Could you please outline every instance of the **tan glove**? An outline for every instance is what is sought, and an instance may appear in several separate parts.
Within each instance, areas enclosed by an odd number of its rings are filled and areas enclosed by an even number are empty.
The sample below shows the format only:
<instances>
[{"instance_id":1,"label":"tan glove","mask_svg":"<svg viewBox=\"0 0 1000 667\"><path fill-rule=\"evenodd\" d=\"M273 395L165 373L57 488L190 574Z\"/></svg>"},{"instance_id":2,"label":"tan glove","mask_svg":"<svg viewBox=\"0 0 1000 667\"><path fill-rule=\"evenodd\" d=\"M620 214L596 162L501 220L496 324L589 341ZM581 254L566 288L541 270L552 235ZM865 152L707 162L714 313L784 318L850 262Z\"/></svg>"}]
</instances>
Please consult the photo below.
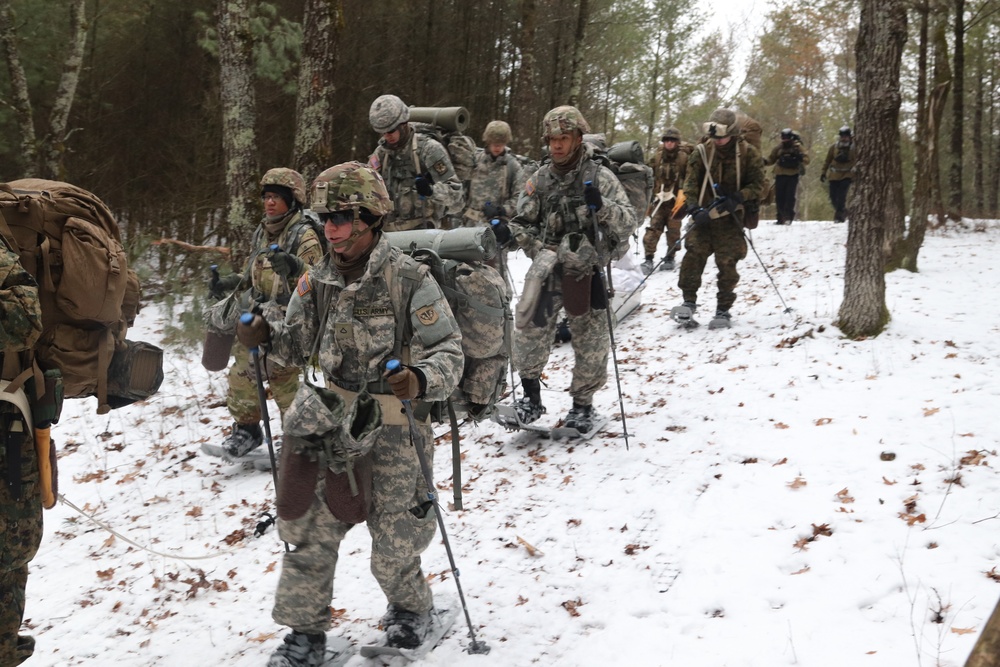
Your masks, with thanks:
<instances>
[{"instance_id":1,"label":"tan glove","mask_svg":"<svg viewBox=\"0 0 1000 667\"><path fill-rule=\"evenodd\" d=\"M412 400L417 398L420 393L420 383L418 375L411 368L404 367L403 369L391 374L385 376L395 396L401 400Z\"/></svg>"},{"instance_id":2,"label":"tan glove","mask_svg":"<svg viewBox=\"0 0 1000 667\"><path fill-rule=\"evenodd\" d=\"M270 339L270 328L266 320L260 314L254 314L248 324L243 322L244 316L241 316L236 328L236 336L240 343L249 349L258 348Z\"/></svg>"}]
</instances>

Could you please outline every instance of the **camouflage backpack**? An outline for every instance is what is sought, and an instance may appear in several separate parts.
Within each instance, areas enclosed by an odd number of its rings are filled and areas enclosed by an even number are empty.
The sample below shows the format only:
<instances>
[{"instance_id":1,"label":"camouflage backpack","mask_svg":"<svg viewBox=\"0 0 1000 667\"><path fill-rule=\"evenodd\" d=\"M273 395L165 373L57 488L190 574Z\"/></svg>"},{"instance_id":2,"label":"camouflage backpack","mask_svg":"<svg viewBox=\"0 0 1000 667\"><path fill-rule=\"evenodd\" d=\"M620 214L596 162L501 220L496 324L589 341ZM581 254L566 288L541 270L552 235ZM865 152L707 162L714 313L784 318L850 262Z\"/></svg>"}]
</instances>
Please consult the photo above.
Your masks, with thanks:
<instances>
[{"instance_id":1,"label":"camouflage backpack","mask_svg":"<svg viewBox=\"0 0 1000 667\"><path fill-rule=\"evenodd\" d=\"M763 156L762 139L763 129L761 124L755 119L742 112L736 112L737 124L740 129L740 137L745 141L754 146ZM774 204L775 199L774 184L772 179L765 173L762 183L761 194L759 200L760 205Z\"/></svg>"},{"instance_id":2,"label":"camouflage backpack","mask_svg":"<svg viewBox=\"0 0 1000 667\"><path fill-rule=\"evenodd\" d=\"M604 134L586 134L583 139L594 147L595 156L601 163L612 171L623 187L634 210L635 220L640 226L653 195L654 183L654 172L643 160L644 155L641 145L638 141L629 141L619 142L606 149L606 143Z\"/></svg>"},{"instance_id":3,"label":"camouflage backpack","mask_svg":"<svg viewBox=\"0 0 1000 667\"><path fill-rule=\"evenodd\" d=\"M414 129L418 132L434 139L443 145L448 154L457 177L461 180L466 190L471 179L475 164L475 155L477 147L473 139L459 131L449 131L438 126L420 122L412 122Z\"/></svg>"},{"instance_id":4,"label":"camouflage backpack","mask_svg":"<svg viewBox=\"0 0 1000 667\"><path fill-rule=\"evenodd\" d=\"M99 415L155 394L163 379L162 350L150 344L125 340L126 333L140 310L140 285L135 271L129 269L117 223L106 205L92 193L67 183L37 179L23 179L0 185L0 230L10 247L20 254L21 265L38 280L44 330L34 351L34 361L42 371L60 370L65 398L97 397ZM14 369L4 368L5 377Z\"/></svg>"}]
</instances>

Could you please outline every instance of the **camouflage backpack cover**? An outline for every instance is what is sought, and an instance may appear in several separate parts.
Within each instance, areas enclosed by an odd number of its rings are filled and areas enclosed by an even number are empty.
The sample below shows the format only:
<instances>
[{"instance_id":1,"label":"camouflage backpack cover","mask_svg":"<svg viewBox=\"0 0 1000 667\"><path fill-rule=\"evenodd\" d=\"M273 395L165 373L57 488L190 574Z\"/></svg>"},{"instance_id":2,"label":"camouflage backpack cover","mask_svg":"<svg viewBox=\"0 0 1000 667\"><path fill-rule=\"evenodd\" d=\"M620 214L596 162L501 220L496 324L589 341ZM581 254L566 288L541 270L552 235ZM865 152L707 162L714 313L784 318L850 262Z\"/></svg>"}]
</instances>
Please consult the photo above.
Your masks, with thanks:
<instances>
[{"instance_id":1,"label":"camouflage backpack cover","mask_svg":"<svg viewBox=\"0 0 1000 667\"><path fill-rule=\"evenodd\" d=\"M147 398L157 391L163 379L163 350L147 343L129 341L125 337L140 308L140 285L136 273L129 268L117 223L107 206L92 193L67 183L38 179L22 179L0 185L0 230L10 247L19 253L21 264L38 282L44 329L34 352L34 360L42 371L60 370L65 398L98 397L98 414Z\"/></svg>"},{"instance_id":2,"label":"camouflage backpack cover","mask_svg":"<svg viewBox=\"0 0 1000 667\"><path fill-rule=\"evenodd\" d=\"M628 141L618 142L607 149L605 135L601 134L585 134L583 139L594 147L595 157L613 172L623 187L632 205L637 223L641 225L653 195L654 183L654 172L644 161L644 154L641 144L637 141Z\"/></svg>"}]
</instances>

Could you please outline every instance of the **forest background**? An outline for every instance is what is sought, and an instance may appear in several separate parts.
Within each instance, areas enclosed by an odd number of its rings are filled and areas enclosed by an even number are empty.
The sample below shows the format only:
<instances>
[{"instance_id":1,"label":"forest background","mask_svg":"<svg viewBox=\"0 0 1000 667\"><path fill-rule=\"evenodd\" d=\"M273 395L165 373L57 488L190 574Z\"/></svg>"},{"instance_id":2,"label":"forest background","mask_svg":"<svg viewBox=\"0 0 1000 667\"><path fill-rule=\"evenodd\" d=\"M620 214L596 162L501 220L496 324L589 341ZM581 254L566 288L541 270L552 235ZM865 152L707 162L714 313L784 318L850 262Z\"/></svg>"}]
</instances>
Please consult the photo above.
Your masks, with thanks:
<instances>
[{"instance_id":1,"label":"forest background","mask_svg":"<svg viewBox=\"0 0 1000 667\"><path fill-rule=\"evenodd\" d=\"M832 215L819 175L827 149L843 124L854 126L859 0L804 0L756 5L747 17L721 3L710 13L693 0L403 0L385 3L347 0L0 0L0 42L6 67L0 73L0 182L27 175L64 179L97 192L118 214L134 255L148 250L148 242L165 236L195 244L238 245L259 222L258 178L268 167L294 166L310 179L322 168L349 159L365 159L377 141L366 120L369 103L381 93L394 93L417 106L466 106L472 119L469 133L478 141L485 124L496 117L512 123L516 151L539 156L539 121L546 110L560 104L575 103L610 143L634 138L653 151L663 128L675 124L690 141L714 107L736 106L762 122L766 152L784 126L798 130L813 159L800 190L800 218L823 219ZM1000 217L1000 0L913 0L905 3L908 30L901 72L900 146L906 211L918 204L941 224L963 217ZM160 246L158 266L183 273L203 270L207 258ZM921 155L931 167L922 181L914 169Z\"/></svg>"}]
</instances>

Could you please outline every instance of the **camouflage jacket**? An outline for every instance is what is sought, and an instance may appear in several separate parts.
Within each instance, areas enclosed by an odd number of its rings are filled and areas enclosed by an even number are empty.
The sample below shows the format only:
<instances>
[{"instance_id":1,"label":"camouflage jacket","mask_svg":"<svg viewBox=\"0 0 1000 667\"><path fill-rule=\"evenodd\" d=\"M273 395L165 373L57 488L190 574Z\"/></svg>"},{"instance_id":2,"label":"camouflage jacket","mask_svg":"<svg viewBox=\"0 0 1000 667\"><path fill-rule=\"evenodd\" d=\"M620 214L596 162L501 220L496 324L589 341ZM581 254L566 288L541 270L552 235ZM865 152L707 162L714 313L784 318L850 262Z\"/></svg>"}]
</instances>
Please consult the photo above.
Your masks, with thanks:
<instances>
[{"instance_id":1,"label":"camouflage jacket","mask_svg":"<svg viewBox=\"0 0 1000 667\"><path fill-rule=\"evenodd\" d=\"M0 348L5 353L12 353L33 348L42 332L42 316L37 285L34 278L21 266L18 256L0 240Z\"/></svg>"},{"instance_id":2,"label":"camouflage jacket","mask_svg":"<svg viewBox=\"0 0 1000 667\"><path fill-rule=\"evenodd\" d=\"M667 192L672 191L676 195L683 186L687 171L688 162L692 147L688 144L680 144L674 149L669 151L661 145L648 165L653 169L655 182L654 187L654 194L662 191Z\"/></svg>"},{"instance_id":3,"label":"camouflage jacket","mask_svg":"<svg viewBox=\"0 0 1000 667\"><path fill-rule=\"evenodd\" d=\"M838 141L829 148L823 167L822 173L831 181L836 181L853 178L854 169L857 159L855 144L853 140L845 143Z\"/></svg>"},{"instance_id":4,"label":"camouflage jacket","mask_svg":"<svg viewBox=\"0 0 1000 667\"><path fill-rule=\"evenodd\" d=\"M526 177L520 162L508 147L503 154L495 158L486 150L477 151L470 184L469 199L464 215L466 225L488 224L483 212L483 207L488 201L504 208L508 217L514 216L518 196L524 186Z\"/></svg>"},{"instance_id":5,"label":"camouflage jacket","mask_svg":"<svg viewBox=\"0 0 1000 667\"><path fill-rule=\"evenodd\" d=\"M796 139L787 144L781 142L773 148L769 155L764 161L765 166L774 165L774 176L792 176L804 174L804 166L809 164L810 159L801 142Z\"/></svg>"},{"instance_id":6,"label":"camouflage jacket","mask_svg":"<svg viewBox=\"0 0 1000 667\"><path fill-rule=\"evenodd\" d=\"M733 193L738 190L746 202L760 199L764 175L762 159L757 149L738 136L721 147L715 145L714 140L709 140L701 144L705 148L707 161L710 166L710 178L706 178L706 167L700 151L696 148L688 164L688 174L684 186L685 198L689 205L709 207L716 197L712 190L712 182L719 186L719 194Z\"/></svg>"},{"instance_id":7,"label":"camouflage jacket","mask_svg":"<svg viewBox=\"0 0 1000 667\"><path fill-rule=\"evenodd\" d=\"M263 296L269 301L275 301L283 305L287 305L298 279L298 275L286 279L274 273L267 255L272 244L276 244L283 249L293 251L307 266L316 264L323 256L323 248L315 231L307 221L303 220L303 211L298 211L291 215L287 223L280 232L274 233L267 232L263 224L254 232L250 272L255 295ZM297 236L297 248L290 247L296 243Z\"/></svg>"},{"instance_id":8,"label":"camouflage jacket","mask_svg":"<svg viewBox=\"0 0 1000 667\"><path fill-rule=\"evenodd\" d=\"M264 307L264 315L271 327L271 358L283 365L304 366L309 359L317 336L321 336L318 351L318 364L327 382L355 391L359 387L381 382L386 363L395 356L396 313L404 311L403 282L398 276L402 252L391 246L383 234L373 249L364 274L359 280L347 285L329 256L301 277L284 317L271 303ZM447 400L461 378L464 364L461 333L444 295L433 277L426 273L413 293L408 306L409 339L401 341L409 347L409 365L421 370L426 380L425 401ZM321 291L329 301L325 327L320 332L321 306L316 295Z\"/></svg>"},{"instance_id":9,"label":"camouflage jacket","mask_svg":"<svg viewBox=\"0 0 1000 667\"><path fill-rule=\"evenodd\" d=\"M584 142L585 154L578 165L565 175L556 173L551 162L546 162L528 179L517 203L517 216L510 221L510 228L519 246L532 258L543 247L556 248L568 233L582 232L597 246L594 226L584 198L585 183L590 180L597 184L603 199L603 206L595 215L602 229L607 247L613 256L620 257L637 225L634 209L623 187L611 170L592 159L593 149Z\"/></svg>"},{"instance_id":10,"label":"camouflage jacket","mask_svg":"<svg viewBox=\"0 0 1000 667\"><path fill-rule=\"evenodd\" d=\"M411 124L410 138L405 146L389 148L383 138L369 159L369 166L381 174L394 205L394 210L386 216L385 231L399 231L422 227L429 223L436 228L441 227L441 222L449 212L457 214L462 211L464 204L464 190L445 148L442 144L430 137L413 129ZM420 175L429 176L433 184L433 194L429 197L420 196L415 185L415 178Z\"/></svg>"}]
</instances>

